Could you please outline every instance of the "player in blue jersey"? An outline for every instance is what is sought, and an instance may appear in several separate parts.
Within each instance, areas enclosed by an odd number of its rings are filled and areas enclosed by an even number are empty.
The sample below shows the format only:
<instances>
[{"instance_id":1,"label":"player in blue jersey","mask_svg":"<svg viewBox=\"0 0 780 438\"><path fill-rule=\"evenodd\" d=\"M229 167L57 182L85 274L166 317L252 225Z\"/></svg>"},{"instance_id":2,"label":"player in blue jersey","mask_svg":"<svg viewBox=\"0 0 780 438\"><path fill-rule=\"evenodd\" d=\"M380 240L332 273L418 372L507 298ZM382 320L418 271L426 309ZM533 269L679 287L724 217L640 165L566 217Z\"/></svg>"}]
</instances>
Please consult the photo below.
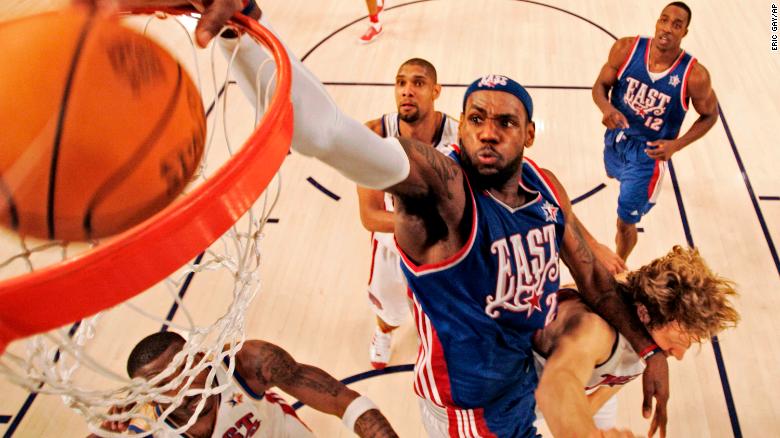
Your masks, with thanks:
<instances>
[{"instance_id":1,"label":"player in blue jersey","mask_svg":"<svg viewBox=\"0 0 780 438\"><path fill-rule=\"evenodd\" d=\"M709 73L696 59L680 47L681 40L687 33L691 18L691 9L684 2L672 2L664 8L657 22L654 37L628 37L620 39L613 45L606 63L602 68L592 90L593 99L603 114L602 123L608 128L605 134L604 161L607 175L620 181L617 215L616 251L625 261L638 241L636 223L655 205L666 168L666 162L676 152L703 136L717 121L717 98L711 86ZM684 135L677 137L690 101L700 116Z\"/></svg>"},{"instance_id":2,"label":"player in blue jersey","mask_svg":"<svg viewBox=\"0 0 780 438\"><path fill-rule=\"evenodd\" d=\"M416 386L427 430L435 436L534 437L534 390L537 384L531 348L531 334L555 318L561 259L566 263L586 303L623 334L637 352L654 343L641 322L616 292L614 279L591 248L598 248L572 211L566 192L552 173L523 158L524 149L534 144L533 101L523 86L503 75L486 75L473 82L464 96L459 128L460 148L449 158L420 141L404 138L381 138L360 123L346 116L335 104L318 79L291 55L294 116L293 151L317 158L357 184L391 193L395 200L395 237L408 283L414 294L416 321L422 344L417 363ZM668 365L664 355L654 355L649 357L643 378L645 416L650 416L653 397L657 400L653 424L665 431L668 390ZM259 76L235 75L242 89L251 91L250 102L256 101L258 87L265 87L274 79L270 69L257 69L271 56L248 40L245 45L254 49L238 51L236 69L244 71L254 67ZM203 17L220 17L209 10L238 10L226 0L215 0ZM183 0L148 0L152 3L180 4Z\"/></svg>"}]
</instances>

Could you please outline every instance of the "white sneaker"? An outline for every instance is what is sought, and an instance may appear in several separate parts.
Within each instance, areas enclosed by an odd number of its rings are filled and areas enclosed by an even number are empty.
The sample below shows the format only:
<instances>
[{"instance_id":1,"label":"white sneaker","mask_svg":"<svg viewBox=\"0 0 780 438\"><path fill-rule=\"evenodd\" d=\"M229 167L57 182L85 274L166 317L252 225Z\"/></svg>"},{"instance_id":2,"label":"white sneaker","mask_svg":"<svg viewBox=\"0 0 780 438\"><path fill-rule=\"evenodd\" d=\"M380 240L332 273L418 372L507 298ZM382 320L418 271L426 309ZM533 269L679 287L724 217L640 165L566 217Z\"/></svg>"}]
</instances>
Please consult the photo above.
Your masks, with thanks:
<instances>
[{"instance_id":1,"label":"white sneaker","mask_svg":"<svg viewBox=\"0 0 780 438\"><path fill-rule=\"evenodd\" d=\"M391 349L392 333L384 333L377 327L372 337L369 350L370 356L370 361L373 368L378 369L382 369L386 367L390 359Z\"/></svg>"}]
</instances>

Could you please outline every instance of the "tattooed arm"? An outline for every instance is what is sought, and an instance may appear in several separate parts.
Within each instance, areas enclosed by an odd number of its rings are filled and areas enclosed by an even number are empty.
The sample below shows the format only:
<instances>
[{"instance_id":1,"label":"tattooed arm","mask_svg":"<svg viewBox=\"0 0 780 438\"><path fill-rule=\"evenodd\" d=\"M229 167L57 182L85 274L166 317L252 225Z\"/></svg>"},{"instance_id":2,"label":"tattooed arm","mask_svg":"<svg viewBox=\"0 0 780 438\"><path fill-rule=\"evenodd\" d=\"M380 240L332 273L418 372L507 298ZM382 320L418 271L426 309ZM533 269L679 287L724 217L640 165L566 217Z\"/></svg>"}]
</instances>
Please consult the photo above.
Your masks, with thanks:
<instances>
[{"instance_id":1,"label":"tattooed arm","mask_svg":"<svg viewBox=\"0 0 780 438\"><path fill-rule=\"evenodd\" d=\"M261 393L272 387L276 386L305 404L321 412L341 417L350 403L361 395L346 386L324 371L316 367L298 363L283 349L273 344L257 340L247 341L237 355L237 370L254 392ZM363 437L397 437L386 418L375 408L364 413L356 420L354 432Z\"/></svg>"},{"instance_id":2,"label":"tattooed arm","mask_svg":"<svg viewBox=\"0 0 780 438\"><path fill-rule=\"evenodd\" d=\"M571 202L561 184L550 171L544 170L556 190L565 216L566 224L561 252L562 259L569 269L576 282L582 298L592 309L613 326L630 342L635 351L640 352L654 343L636 314L620 297L616 291L614 278L597 259L583 234L584 228L572 211ZM660 428L661 437L665 436L666 418L666 405L669 396L668 365L663 354L654 354L646 362L647 366L643 375L643 415L648 419L652 410L652 399L656 398L656 407L650 427L650 437Z\"/></svg>"},{"instance_id":3,"label":"tattooed arm","mask_svg":"<svg viewBox=\"0 0 780 438\"><path fill-rule=\"evenodd\" d=\"M459 165L430 146L413 139L401 138L400 141L409 159L410 169L408 177L400 183L390 187L385 190L395 196L395 238L405 253L418 263L432 263L445 259L459 250L465 238L463 224L466 196L462 170Z\"/></svg>"}]
</instances>

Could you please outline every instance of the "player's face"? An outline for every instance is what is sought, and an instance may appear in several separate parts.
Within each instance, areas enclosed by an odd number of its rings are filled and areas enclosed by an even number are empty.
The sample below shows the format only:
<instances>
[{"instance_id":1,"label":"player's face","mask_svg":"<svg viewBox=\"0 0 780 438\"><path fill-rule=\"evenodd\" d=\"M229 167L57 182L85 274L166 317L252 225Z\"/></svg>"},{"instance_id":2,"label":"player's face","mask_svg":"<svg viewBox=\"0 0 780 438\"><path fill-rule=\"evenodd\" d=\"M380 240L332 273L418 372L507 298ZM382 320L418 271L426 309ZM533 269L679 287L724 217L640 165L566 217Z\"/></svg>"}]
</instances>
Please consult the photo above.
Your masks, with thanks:
<instances>
[{"instance_id":1,"label":"player's face","mask_svg":"<svg viewBox=\"0 0 780 438\"><path fill-rule=\"evenodd\" d=\"M149 380L163 372L171 362L173 358L180 348L172 346L157 358L140 369L136 376ZM177 424L187 421L194 413L202 397L201 395L190 396L184 397L181 404L172 412L171 417ZM189 387L191 389L201 389L205 387L209 370L207 367L197 375ZM203 418L215 408L218 397L212 396L207 399L205 404L199 415L199 419ZM183 364L180 369L163 379L157 386L163 386L169 383L183 371ZM168 396L174 397L182 391L186 383L186 378L178 388L163 393ZM162 409L166 409L167 405L160 404Z\"/></svg>"},{"instance_id":2,"label":"player's face","mask_svg":"<svg viewBox=\"0 0 780 438\"><path fill-rule=\"evenodd\" d=\"M678 48L683 37L687 34L688 30L687 24L688 20L688 15L685 10L676 6L668 6L662 12L656 23L656 27L654 43L660 48L664 50Z\"/></svg>"},{"instance_id":3,"label":"player's face","mask_svg":"<svg viewBox=\"0 0 780 438\"><path fill-rule=\"evenodd\" d=\"M435 83L428 70L421 66L408 64L401 67L397 74L395 84L395 95L398 113L401 119L408 123L414 123L425 118L434 112L434 100L438 98L441 87Z\"/></svg>"},{"instance_id":4,"label":"player's face","mask_svg":"<svg viewBox=\"0 0 780 438\"><path fill-rule=\"evenodd\" d=\"M533 145L535 130L533 122L528 122L525 108L518 98L506 92L481 90L472 93L467 100L465 111L461 115L459 130L461 146L461 159L464 165L476 171L480 176L482 185L488 188L500 188L511 178L516 176L522 160L524 148Z\"/></svg>"},{"instance_id":5,"label":"player's face","mask_svg":"<svg viewBox=\"0 0 780 438\"><path fill-rule=\"evenodd\" d=\"M675 320L659 328L651 330L651 335L656 344L664 351L667 356L673 356L678 360L682 360L686 352L691 346L693 339Z\"/></svg>"}]
</instances>

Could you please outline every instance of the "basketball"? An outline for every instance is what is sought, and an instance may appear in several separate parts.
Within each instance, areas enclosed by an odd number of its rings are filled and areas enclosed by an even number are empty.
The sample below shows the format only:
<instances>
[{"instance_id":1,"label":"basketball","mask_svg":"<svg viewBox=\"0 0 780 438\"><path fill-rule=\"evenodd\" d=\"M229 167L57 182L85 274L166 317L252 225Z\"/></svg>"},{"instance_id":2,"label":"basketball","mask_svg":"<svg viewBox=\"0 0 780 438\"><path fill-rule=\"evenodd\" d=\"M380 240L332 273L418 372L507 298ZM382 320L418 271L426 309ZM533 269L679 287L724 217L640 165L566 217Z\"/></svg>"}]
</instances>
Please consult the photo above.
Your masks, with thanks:
<instances>
[{"instance_id":1,"label":"basketball","mask_svg":"<svg viewBox=\"0 0 780 438\"><path fill-rule=\"evenodd\" d=\"M81 9L68 9L25 18L0 24L0 39L5 59L0 68L0 222L21 235L72 241L99 238L119 233L155 214L177 197L191 179L203 153L206 129L204 111L198 90L182 66L162 48L151 40L120 24L117 18L97 15Z\"/></svg>"}]
</instances>

